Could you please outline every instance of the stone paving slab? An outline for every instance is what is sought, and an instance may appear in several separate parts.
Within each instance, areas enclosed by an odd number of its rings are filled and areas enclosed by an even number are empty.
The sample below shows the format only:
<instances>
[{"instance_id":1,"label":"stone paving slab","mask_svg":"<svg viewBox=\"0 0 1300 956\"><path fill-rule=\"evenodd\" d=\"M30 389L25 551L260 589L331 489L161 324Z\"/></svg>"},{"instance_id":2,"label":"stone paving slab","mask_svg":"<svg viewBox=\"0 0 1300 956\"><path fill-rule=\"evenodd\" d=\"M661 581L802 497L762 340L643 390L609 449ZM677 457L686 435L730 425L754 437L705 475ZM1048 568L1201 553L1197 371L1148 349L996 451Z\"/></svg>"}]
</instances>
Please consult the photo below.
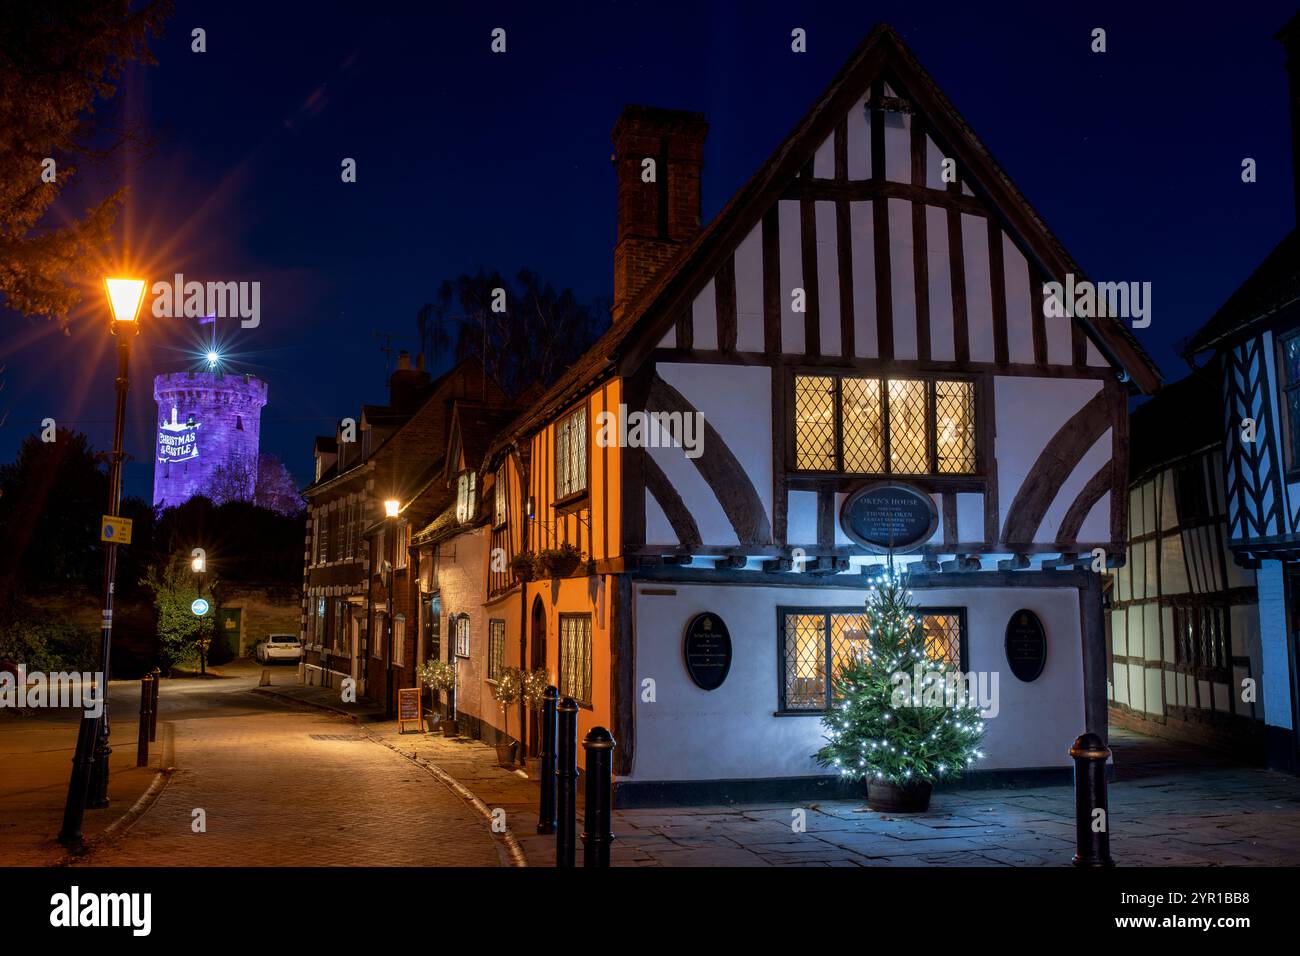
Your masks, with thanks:
<instances>
[{"instance_id":1,"label":"stone paving slab","mask_svg":"<svg viewBox=\"0 0 1300 956\"><path fill-rule=\"evenodd\" d=\"M893 815L868 811L862 801L825 801L803 805L768 801L753 805L631 809L614 812L612 863L617 866L1068 866L1075 849L1073 791L1067 786L1014 789L939 790L927 814ZM1232 766L1196 751L1180 762L1178 746L1117 732L1112 744L1117 754L1117 779L1110 787L1113 856L1120 865L1300 865L1300 779L1253 768ZM493 807L504 807L510 829L532 866L554 865L554 837L536 834L538 789L536 781L497 766L495 749L477 741L453 740L434 734L398 734L396 722L372 721L364 728L416 761L440 768ZM267 691L330 707L333 693L276 681ZM796 809L805 810L803 831L792 826ZM1154 755L1149 764L1141 762L1147 747ZM535 762L526 769L535 777Z\"/></svg>"}]
</instances>

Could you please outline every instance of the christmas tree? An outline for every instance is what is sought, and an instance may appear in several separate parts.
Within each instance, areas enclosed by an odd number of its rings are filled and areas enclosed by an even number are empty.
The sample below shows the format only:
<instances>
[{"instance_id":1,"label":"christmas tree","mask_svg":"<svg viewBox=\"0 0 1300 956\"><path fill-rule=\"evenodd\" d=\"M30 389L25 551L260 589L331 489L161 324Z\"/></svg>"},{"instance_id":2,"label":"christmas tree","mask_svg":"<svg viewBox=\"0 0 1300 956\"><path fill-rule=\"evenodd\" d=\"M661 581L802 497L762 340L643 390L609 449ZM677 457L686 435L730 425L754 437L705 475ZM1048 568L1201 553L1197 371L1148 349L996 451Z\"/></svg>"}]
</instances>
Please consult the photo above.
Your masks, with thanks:
<instances>
[{"instance_id":1,"label":"christmas tree","mask_svg":"<svg viewBox=\"0 0 1300 956\"><path fill-rule=\"evenodd\" d=\"M833 767L850 779L888 782L904 788L960 774L983 754L978 749L984 730L980 709L967 697L959 665L928 652L924 622L913 604L904 580L892 570L869 594L865 609L867 637L833 678L834 701L822 720L828 743L814 756L822 766Z\"/></svg>"}]
</instances>

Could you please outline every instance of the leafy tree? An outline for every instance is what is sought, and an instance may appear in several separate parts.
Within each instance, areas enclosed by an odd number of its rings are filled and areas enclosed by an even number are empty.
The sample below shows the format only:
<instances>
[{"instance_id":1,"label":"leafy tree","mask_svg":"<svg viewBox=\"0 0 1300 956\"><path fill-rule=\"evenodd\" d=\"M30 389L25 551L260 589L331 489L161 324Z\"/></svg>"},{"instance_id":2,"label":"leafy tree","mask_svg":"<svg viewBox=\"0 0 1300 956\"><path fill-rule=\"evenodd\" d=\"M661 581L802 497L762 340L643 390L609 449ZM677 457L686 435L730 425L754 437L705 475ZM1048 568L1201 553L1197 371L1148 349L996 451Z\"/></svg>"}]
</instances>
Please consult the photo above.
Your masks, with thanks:
<instances>
[{"instance_id":1,"label":"leafy tree","mask_svg":"<svg viewBox=\"0 0 1300 956\"><path fill-rule=\"evenodd\" d=\"M254 501L257 506L286 516L300 516L304 510L304 504L295 479L278 455L263 452L259 457L257 478Z\"/></svg>"},{"instance_id":2,"label":"leafy tree","mask_svg":"<svg viewBox=\"0 0 1300 956\"><path fill-rule=\"evenodd\" d=\"M571 289L557 290L532 270L522 269L512 282L496 271L486 272L480 269L475 275L463 274L442 283L433 302L421 309L418 321L421 345L430 368L437 368L439 356L451 346L455 362L471 356L478 356L491 376L509 395L517 396L533 383L549 385L586 350L608 323L608 308L581 303Z\"/></svg>"},{"instance_id":3,"label":"leafy tree","mask_svg":"<svg viewBox=\"0 0 1300 956\"><path fill-rule=\"evenodd\" d=\"M125 191L120 188L100 200L78 218L65 208L50 216L52 205L78 177L82 164L93 165L122 144L122 136L96 111L114 96L123 68L130 63L155 63L148 46L170 11L170 0L134 3L129 0L42 0L36 3L6 2L0 18L0 166L6 173L0 180L0 299L20 313L64 319L76 304L106 241ZM55 160L54 181L47 181L48 159Z\"/></svg>"},{"instance_id":4,"label":"leafy tree","mask_svg":"<svg viewBox=\"0 0 1300 956\"><path fill-rule=\"evenodd\" d=\"M152 590L157 623L161 659L164 667L190 665L197 659L205 672L207 651L213 637L214 610L199 618L192 612L192 603L200 596L198 588L199 580L191 568L189 554L171 554L148 569L143 583ZM203 596L215 607L214 592L220 582L209 573L205 579Z\"/></svg>"},{"instance_id":5,"label":"leafy tree","mask_svg":"<svg viewBox=\"0 0 1300 956\"><path fill-rule=\"evenodd\" d=\"M0 466L0 539L6 545L0 549L0 590L10 594L16 586L37 584L88 587L102 578L103 555L99 540L99 521L108 499L108 478L101 466L103 456L93 450L84 434L60 428L49 444L32 435L23 440L14 463Z\"/></svg>"},{"instance_id":6,"label":"leafy tree","mask_svg":"<svg viewBox=\"0 0 1300 956\"><path fill-rule=\"evenodd\" d=\"M833 680L835 700L823 719L828 742L815 756L818 762L852 779L883 780L904 787L961 774L981 754L978 747L984 731L981 710L962 695L946 693L949 686L958 688L961 675L956 666L929 654L922 620L912 603L903 580L892 573L869 594L866 610L867 639Z\"/></svg>"}]
</instances>

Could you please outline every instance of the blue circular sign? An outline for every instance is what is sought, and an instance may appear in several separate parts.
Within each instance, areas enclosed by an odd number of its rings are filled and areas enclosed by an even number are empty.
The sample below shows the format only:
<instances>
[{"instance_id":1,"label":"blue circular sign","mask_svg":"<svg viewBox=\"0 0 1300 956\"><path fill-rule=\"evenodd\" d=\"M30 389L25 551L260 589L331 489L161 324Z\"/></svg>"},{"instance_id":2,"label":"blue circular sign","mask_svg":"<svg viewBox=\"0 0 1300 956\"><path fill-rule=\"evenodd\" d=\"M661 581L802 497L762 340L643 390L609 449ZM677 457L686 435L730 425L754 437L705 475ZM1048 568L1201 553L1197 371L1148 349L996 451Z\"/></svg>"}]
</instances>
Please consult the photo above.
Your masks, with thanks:
<instances>
[{"instance_id":1,"label":"blue circular sign","mask_svg":"<svg viewBox=\"0 0 1300 956\"><path fill-rule=\"evenodd\" d=\"M207 613L209 609L209 605L208 601L202 598L197 598L191 605L191 609L194 614L201 617Z\"/></svg>"}]
</instances>

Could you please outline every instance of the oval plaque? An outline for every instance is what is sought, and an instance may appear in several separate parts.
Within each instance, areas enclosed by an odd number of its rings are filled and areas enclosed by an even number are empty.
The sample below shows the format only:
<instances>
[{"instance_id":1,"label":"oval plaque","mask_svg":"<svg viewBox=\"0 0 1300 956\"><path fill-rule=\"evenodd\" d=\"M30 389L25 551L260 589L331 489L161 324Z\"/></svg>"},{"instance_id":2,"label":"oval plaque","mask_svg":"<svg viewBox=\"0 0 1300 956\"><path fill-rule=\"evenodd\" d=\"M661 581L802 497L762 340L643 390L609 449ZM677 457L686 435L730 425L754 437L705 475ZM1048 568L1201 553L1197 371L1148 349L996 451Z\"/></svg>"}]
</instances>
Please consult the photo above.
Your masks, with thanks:
<instances>
[{"instance_id":1,"label":"oval plaque","mask_svg":"<svg viewBox=\"0 0 1300 956\"><path fill-rule=\"evenodd\" d=\"M687 626L683 643L684 661L689 674L696 685L707 691L714 690L724 682L729 671L732 657L732 646L726 625L718 615L711 612L704 612L693 617Z\"/></svg>"},{"instance_id":2,"label":"oval plaque","mask_svg":"<svg viewBox=\"0 0 1300 956\"><path fill-rule=\"evenodd\" d=\"M1014 614L1007 625L1005 639L1005 652L1009 667L1016 678L1023 682L1032 682L1040 676L1044 668L1047 648L1045 630L1041 621L1035 612L1022 608Z\"/></svg>"},{"instance_id":3,"label":"oval plaque","mask_svg":"<svg viewBox=\"0 0 1300 956\"><path fill-rule=\"evenodd\" d=\"M840 512L841 528L848 537L864 547L876 553L911 550L928 541L934 534L938 525L938 513L932 497L922 490L902 483L884 482L860 488L845 499Z\"/></svg>"}]
</instances>

